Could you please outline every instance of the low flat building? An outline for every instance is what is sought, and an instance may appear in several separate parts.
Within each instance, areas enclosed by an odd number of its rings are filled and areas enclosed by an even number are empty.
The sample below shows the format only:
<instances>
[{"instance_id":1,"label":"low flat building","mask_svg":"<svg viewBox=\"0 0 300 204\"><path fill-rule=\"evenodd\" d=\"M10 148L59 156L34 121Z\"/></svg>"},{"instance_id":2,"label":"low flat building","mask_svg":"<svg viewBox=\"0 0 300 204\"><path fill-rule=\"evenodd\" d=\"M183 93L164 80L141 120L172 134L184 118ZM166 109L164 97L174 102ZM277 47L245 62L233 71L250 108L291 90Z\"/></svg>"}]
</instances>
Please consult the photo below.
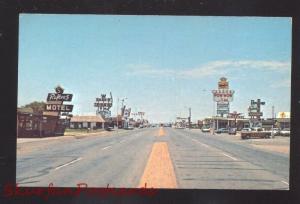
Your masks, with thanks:
<instances>
[{"instance_id":1,"label":"low flat building","mask_svg":"<svg viewBox=\"0 0 300 204\"><path fill-rule=\"evenodd\" d=\"M46 112L40 113L36 113L31 109L33 108L18 108L17 111L17 137L33 137L56 136L60 136L64 135L64 133L66 126L66 122L64 119L60 119L60 118L57 113Z\"/></svg>"},{"instance_id":2,"label":"low flat building","mask_svg":"<svg viewBox=\"0 0 300 204\"><path fill-rule=\"evenodd\" d=\"M70 128L75 129L88 129L86 128L95 129L100 129L105 127L105 125L106 121L99 115L95 116L73 116L70 121Z\"/></svg>"},{"instance_id":3,"label":"low flat building","mask_svg":"<svg viewBox=\"0 0 300 204\"><path fill-rule=\"evenodd\" d=\"M235 118L229 118L217 116L213 116L215 117L206 118L204 119L203 124L203 125L210 126L212 129L213 127L216 129L222 128L237 127L238 130L240 130L245 127L249 127L249 119L243 118L239 118L233 119Z\"/></svg>"}]
</instances>

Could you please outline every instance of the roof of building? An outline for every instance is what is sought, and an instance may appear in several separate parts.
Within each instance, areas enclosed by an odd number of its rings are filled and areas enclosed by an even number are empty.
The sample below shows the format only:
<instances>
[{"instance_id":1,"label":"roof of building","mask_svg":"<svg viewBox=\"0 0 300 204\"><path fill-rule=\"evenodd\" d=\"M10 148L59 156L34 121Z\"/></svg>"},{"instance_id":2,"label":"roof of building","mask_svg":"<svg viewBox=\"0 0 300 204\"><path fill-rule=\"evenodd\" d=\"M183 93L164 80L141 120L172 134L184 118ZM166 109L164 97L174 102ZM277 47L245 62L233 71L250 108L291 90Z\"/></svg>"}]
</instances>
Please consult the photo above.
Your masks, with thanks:
<instances>
[{"instance_id":1,"label":"roof of building","mask_svg":"<svg viewBox=\"0 0 300 204\"><path fill-rule=\"evenodd\" d=\"M33 113L33 109L29 107L25 108L26 107L20 107L22 108L17 108L17 112L24 113Z\"/></svg>"},{"instance_id":2,"label":"roof of building","mask_svg":"<svg viewBox=\"0 0 300 204\"><path fill-rule=\"evenodd\" d=\"M100 115L98 116L74 116L72 117L70 122L105 122L105 121Z\"/></svg>"}]
</instances>

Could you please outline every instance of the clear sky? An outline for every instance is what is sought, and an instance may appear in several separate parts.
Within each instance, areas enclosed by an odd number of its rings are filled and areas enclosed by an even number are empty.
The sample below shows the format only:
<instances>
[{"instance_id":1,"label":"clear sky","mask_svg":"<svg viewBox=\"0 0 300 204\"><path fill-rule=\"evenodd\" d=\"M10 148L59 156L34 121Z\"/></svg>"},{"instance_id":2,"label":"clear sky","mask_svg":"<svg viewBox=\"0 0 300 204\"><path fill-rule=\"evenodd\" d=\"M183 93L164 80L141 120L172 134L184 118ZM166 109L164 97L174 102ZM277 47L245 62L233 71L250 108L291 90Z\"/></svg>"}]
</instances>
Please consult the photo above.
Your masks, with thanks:
<instances>
[{"instance_id":1,"label":"clear sky","mask_svg":"<svg viewBox=\"0 0 300 204\"><path fill-rule=\"evenodd\" d=\"M34 101L45 101L48 93L54 92L54 87L59 84L65 88L65 93L73 93L74 114L84 115L95 114L96 109L92 106L96 98L102 93L108 94L111 90L115 102L112 108L112 114L116 115L117 105L117 98L127 97L125 104L132 108L133 112L146 111L145 117L154 122L174 121L176 116L188 116L188 107L192 108L192 122L205 117L212 116L214 107L211 90L216 89L219 78L224 76L228 79L230 88L235 91L234 99L230 106L230 110L246 113L251 99L261 99L267 103L263 108L264 116L271 117L272 104L276 111L290 111L291 45L291 35L292 23L290 18L252 17L211 17L189 16L132 16L110 15L60 15L20 14L19 40L18 107Z\"/></svg>"}]
</instances>

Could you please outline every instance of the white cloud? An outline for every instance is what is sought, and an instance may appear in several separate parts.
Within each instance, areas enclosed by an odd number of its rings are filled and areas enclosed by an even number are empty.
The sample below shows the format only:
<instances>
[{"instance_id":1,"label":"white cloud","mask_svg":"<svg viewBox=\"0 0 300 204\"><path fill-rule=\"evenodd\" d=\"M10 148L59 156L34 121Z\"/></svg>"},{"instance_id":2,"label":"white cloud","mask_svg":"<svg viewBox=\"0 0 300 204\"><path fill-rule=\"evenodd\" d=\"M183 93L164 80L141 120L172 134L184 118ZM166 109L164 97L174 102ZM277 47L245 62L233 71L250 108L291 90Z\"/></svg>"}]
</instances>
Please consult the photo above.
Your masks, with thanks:
<instances>
[{"instance_id":1,"label":"white cloud","mask_svg":"<svg viewBox=\"0 0 300 204\"><path fill-rule=\"evenodd\" d=\"M290 70L291 66L290 62L286 61L277 61L241 60L237 61L227 60L223 60L221 61L214 61L207 63L195 68L187 68L180 71L175 70L171 69L161 69L155 68L149 65L129 65L130 71L129 75L142 75L154 77L166 77L189 78L201 78L209 76L213 76L217 74L226 74L230 72L235 71L242 69L254 69L279 72L286 71Z\"/></svg>"},{"instance_id":2,"label":"white cloud","mask_svg":"<svg viewBox=\"0 0 300 204\"><path fill-rule=\"evenodd\" d=\"M275 81L271 86L271 88L290 88L291 86L291 80L289 79L285 79L280 81Z\"/></svg>"}]
</instances>

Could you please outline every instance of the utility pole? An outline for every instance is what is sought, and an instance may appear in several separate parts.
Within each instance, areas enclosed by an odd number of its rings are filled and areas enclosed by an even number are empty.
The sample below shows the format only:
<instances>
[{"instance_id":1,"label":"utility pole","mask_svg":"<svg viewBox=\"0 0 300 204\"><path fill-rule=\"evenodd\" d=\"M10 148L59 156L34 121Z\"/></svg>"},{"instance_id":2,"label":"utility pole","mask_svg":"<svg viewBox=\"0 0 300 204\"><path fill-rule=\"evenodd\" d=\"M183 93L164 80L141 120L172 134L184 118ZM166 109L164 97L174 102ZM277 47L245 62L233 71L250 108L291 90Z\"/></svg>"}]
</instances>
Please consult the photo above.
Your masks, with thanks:
<instances>
[{"instance_id":1,"label":"utility pole","mask_svg":"<svg viewBox=\"0 0 300 204\"><path fill-rule=\"evenodd\" d=\"M188 121L189 125L189 129L191 129L191 108L189 106L189 116Z\"/></svg>"},{"instance_id":2,"label":"utility pole","mask_svg":"<svg viewBox=\"0 0 300 204\"><path fill-rule=\"evenodd\" d=\"M118 115L119 117L118 110L119 106L118 108L119 104L119 98L117 98L117 118L116 116L117 124L117 129L119 129L119 120L117 119L119 119Z\"/></svg>"},{"instance_id":3,"label":"utility pole","mask_svg":"<svg viewBox=\"0 0 300 204\"><path fill-rule=\"evenodd\" d=\"M272 130L271 135L273 139L274 137L274 130L273 132L274 126L274 104L272 107Z\"/></svg>"},{"instance_id":4,"label":"utility pole","mask_svg":"<svg viewBox=\"0 0 300 204\"><path fill-rule=\"evenodd\" d=\"M122 98L121 102L122 100L121 108L121 112L122 124L121 122L123 128L124 125L123 122L123 117L125 109L124 105L124 101L128 98Z\"/></svg>"}]
</instances>

